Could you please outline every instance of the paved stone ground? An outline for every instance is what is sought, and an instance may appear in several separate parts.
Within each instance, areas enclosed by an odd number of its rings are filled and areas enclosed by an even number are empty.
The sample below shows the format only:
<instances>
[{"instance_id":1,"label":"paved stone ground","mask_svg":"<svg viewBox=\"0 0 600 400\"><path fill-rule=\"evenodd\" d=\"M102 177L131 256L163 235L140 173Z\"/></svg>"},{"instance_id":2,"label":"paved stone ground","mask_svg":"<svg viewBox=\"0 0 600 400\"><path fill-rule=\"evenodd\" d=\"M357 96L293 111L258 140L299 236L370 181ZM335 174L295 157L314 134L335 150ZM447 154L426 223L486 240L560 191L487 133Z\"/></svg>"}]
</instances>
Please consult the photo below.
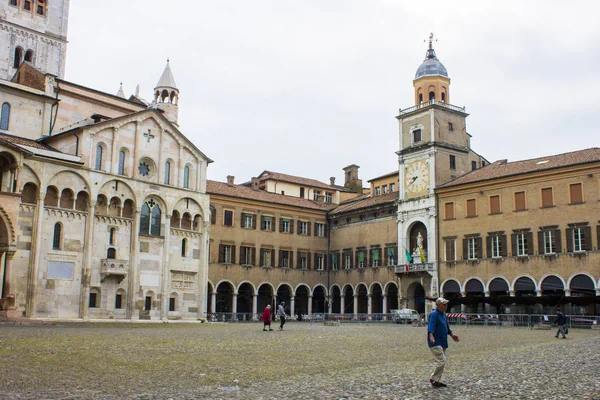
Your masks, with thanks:
<instances>
[{"instance_id":1,"label":"paved stone ground","mask_svg":"<svg viewBox=\"0 0 600 400\"><path fill-rule=\"evenodd\" d=\"M444 379L449 388L432 388L428 381L432 366L431 356L425 344L425 328L386 324L343 324L339 327L290 322L284 332L262 332L262 324L69 324L21 326L0 324L0 399L11 399L342 399L600 399L600 331L572 330L567 340L554 339L554 331L537 331L524 328L454 327L462 342L452 343Z\"/></svg>"}]
</instances>

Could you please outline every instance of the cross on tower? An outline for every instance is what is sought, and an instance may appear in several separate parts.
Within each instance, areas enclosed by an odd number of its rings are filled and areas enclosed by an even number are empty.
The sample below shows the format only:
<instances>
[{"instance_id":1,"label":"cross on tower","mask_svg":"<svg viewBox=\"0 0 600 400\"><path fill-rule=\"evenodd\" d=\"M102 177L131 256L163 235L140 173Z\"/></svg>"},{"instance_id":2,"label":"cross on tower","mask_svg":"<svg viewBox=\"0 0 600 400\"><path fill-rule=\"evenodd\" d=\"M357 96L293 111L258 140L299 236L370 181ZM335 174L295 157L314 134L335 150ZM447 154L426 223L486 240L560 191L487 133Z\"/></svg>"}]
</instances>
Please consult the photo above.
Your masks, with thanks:
<instances>
[{"instance_id":1,"label":"cross on tower","mask_svg":"<svg viewBox=\"0 0 600 400\"><path fill-rule=\"evenodd\" d=\"M151 129L148 129L148 132L142 134L147 138L148 143L151 142L149 141L155 137L155 136L151 134Z\"/></svg>"}]
</instances>

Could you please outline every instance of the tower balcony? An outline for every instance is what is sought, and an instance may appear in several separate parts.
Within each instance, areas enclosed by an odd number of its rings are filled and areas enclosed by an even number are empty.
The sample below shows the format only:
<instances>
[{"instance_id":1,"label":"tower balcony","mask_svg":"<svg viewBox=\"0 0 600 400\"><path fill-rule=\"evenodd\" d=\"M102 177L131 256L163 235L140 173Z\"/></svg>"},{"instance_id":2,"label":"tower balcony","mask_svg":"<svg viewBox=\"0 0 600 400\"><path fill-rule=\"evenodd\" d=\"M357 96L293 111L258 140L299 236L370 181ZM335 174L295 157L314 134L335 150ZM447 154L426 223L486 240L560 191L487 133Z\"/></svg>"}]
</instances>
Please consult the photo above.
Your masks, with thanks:
<instances>
[{"instance_id":1,"label":"tower balcony","mask_svg":"<svg viewBox=\"0 0 600 400\"><path fill-rule=\"evenodd\" d=\"M419 263L417 264L399 265L395 267L395 274L398 275L418 274L425 273L429 273L433 274L435 270L434 263Z\"/></svg>"},{"instance_id":2,"label":"tower balcony","mask_svg":"<svg viewBox=\"0 0 600 400\"><path fill-rule=\"evenodd\" d=\"M433 106L452 111L461 113L467 115L465 107L461 107L449 104L441 101L432 100L430 101L421 103L412 107L404 109L400 109L398 117L403 117L407 115Z\"/></svg>"},{"instance_id":3,"label":"tower balcony","mask_svg":"<svg viewBox=\"0 0 600 400\"><path fill-rule=\"evenodd\" d=\"M116 278L119 283L127 276L127 272L129 268L129 260L107 259L101 259L101 281L104 281L108 277L112 276Z\"/></svg>"}]
</instances>

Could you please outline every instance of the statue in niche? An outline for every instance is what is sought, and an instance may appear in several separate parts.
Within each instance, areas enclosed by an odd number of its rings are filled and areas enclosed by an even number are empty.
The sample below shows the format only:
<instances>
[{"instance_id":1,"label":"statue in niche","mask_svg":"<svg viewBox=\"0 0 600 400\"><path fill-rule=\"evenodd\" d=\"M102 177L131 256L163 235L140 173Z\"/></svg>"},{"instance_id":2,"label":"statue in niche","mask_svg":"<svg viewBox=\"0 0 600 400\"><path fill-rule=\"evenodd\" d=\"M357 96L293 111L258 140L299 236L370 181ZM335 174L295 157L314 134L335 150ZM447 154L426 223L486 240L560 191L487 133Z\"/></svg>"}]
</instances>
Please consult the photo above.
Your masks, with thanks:
<instances>
[{"instance_id":1,"label":"statue in niche","mask_svg":"<svg viewBox=\"0 0 600 400\"><path fill-rule=\"evenodd\" d=\"M417 250L419 249L423 249L423 238L421 232L418 232L416 240L417 246Z\"/></svg>"}]
</instances>

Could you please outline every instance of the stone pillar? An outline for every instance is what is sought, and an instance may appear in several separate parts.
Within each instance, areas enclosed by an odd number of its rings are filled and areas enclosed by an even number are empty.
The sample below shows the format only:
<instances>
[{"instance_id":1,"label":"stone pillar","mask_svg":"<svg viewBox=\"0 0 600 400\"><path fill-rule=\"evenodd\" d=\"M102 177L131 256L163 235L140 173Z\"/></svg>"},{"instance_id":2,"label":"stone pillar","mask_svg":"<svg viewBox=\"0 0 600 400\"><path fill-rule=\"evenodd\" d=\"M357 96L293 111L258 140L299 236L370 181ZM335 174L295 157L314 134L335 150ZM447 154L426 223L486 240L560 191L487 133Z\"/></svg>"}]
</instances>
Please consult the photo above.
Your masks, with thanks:
<instances>
[{"instance_id":1,"label":"stone pillar","mask_svg":"<svg viewBox=\"0 0 600 400\"><path fill-rule=\"evenodd\" d=\"M136 177L137 175L137 164L139 161L139 142L140 128L141 122L136 120L135 125L135 130L134 151L134 158L132 164L132 170L130 176L131 177Z\"/></svg>"},{"instance_id":2,"label":"stone pillar","mask_svg":"<svg viewBox=\"0 0 600 400\"><path fill-rule=\"evenodd\" d=\"M202 318L202 313L208 312L206 302L208 286L207 284L208 280L208 269L209 261L208 246L210 222L206 220L203 223L203 231L200 237L200 251L198 263L198 275L199 279L198 288L198 318Z\"/></svg>"},{"instance_id":3,"label":"stone pillar","mask_svg":"<svg viewBox=\"0 0 600 400\"><path fill-rule=\"evenodd\" d=\"M138 259L139 249L139 222L141 211L141 207L136 207L133 220L131 225L130 244L128 286L128 300L127 317L132 320L136 320L139 318L139 314L136 309L137 292L139 288L139 263Z\"/></svg>"},{"instance_id":4,"label":"stone pillar","mask_svg":"<svg viewBox=\"0 0 600 400\"><path fill-rule=\"evenodd\" d=\"M16 252L14 251L9 251L5 252L6 259L5 264L4 277L2 297L5 298L12 294L11 291L11 279L12 265L12 261Z\"/></svg>"},{"instance_id":5,"label":"stone pillar","mask_svg":"<svg viewBox=\"0 0 600 400\"><path fill-rule=\"evenodd\" d=\"M86 219L84 250L83 255L82 270L81 285L80 298L79 317L86 321L89 319L88 314L88 301L91 281L93 238L93 233L95 214L95 210L96 202L90 202Z\"/></svg>"},{"instance_id":6,"label":"stone pillar","mask_svg":"<svg viewBox=\"0 0 600 400\"><path fill-rule=\"evenodd\" d=\"M486 313L490 313L490 304L488 303L484 303L484 312ZM487 298L491 297L490 296L490 291L484 291L484 296Z\"/></svg>"},{"instance_id":7,"label":"stone pillar","mask_svg":"<svg viewBox=\"0 0 600 400\"><path fill-rule=\"evenodd\" d=\"M20 186L20 174L22 170L22 166L17 166L14 173L14 179L11 183L12 187L11 188L11 192L16 193L17 193Z\"/></svg>"},{"instance_id":8,"label":"stone pillar","mask_svg":"<svg viewBox=\"0 0 600 400\"><path fill-rule=\"evenodd\" d=\"M461 303L461 313L465 313L466 311L466 305L463 303ZM464 292L461 292L461 296L464 297L466 296L466 292L462 291Z\"/></svg>"},{"instance_id":9,"label":"stone pillar","mask_svg":"<svg viewBox=\"0 0 600 400\"><path fill-rule=\"evenodd\" d=\"M211 308L210 312L213 314L217 313L216 312L216 294L217 294L214 290L211 294Z\"/></svg>"},{"instance_id":10,"label":"stone pillar","mask_svg":"<svg viewBox=\"0 0 600 400\"><path fill-rule=\"evenodd\" d=\"M42 225L43 221L44 202L45 194L40 191L37 201L36 211L34 216L32 230L32 240L30 253L31 257L29 264L28 273L27 297L26 304L26 316L31 317L35 316L35 305L37 290L39 263L41 248Z\"/></svg>"},{"instance_id":11,"label":"stone pillar","mask_svg":"<svg viewBox=\"0 0 600 400\"><path fill-rule=\"evenodd\" d=\"M237 307L238 293L236 292L234 292L232 296L232 313L237 313Z\"/></svg>"},{"instance_id":12,"label":"stone pillar","mask_svg":"<svg viewBox=\"0 0 600 400\"><path fill-rule=\"evenodd\" d=\"M372 294L368 294L367 296L368 300L367 309L367 314L372 314L372 299L373 295Z\"/></svg>"},{"instance_id":13,"label":"stone pillar","mask_svg":"<svg viewBox=\"0 0 600 400\"><path fill-rule=\"evenodd\" d=\"M308 298L308 313L307 311L308 316L311 316L312 314L312 302L313 296L309 295Z\"/></svg>"},{"instance_id":14,"label":"stone pillar","mask_svg":"<svg viewBox=\"0 0 600 400\"><path fill-rule=\"evenodd\" d=\"M327 313L331 314L332 312L332 306L333 308L332 299L330 298L328 298L328 302Z\"/></svg>"},{"instance_id":15,"label":"stone pillar","mask_svg":"<svg viewBox=\"0 0 600 400\"><path fill-rule=\"evenodd\" d=\"M197 191L201 191L201 170L202 164L199 160L197 163L196 171L197 169L196 178L196 185L195 190Z\"/></svg>"},{"instance_id":16,"label":"stone pillar","mask_svg":"<svg viewBox=\"0 0 600 400\"><path fill-rule=\"evenodd\" d=\"M166 321L168 320L168 306L169 302L171 281L169 261L170 236L170 223L171 215L165 214L165 218L164 222L165 230L164 234L163 251L162 280L161 285L162 289L161 306L161 320Z\"/></svg>"},{"instance_id":17,"label":"stone pillar","mask_svg":"<svg viewBox=\"0 0 600 400\"><path fill-rule=\"evenodd\" d=\"M291 296L290 303L290 313L291 315L295 315L295 297L293 296Z\"/></svg>"},{"instance_id":18,"label":"stone pillar","mask_svg":"<svg viewBox=\"0 0 600 400\"><path fill-rule=\"evenodd\" d=\"M356 315L358 314L358 298L359 298L358 294L356 294L354 295L353 310L353 314Z\"/></svg>"},{"instance_id":19,"label":"stone pillar","mask_svg":"<svg viewBox=\"0 0 600 400\"><path fill-rule=\"evenodd\" d=\"M345 306L345 296L342 295L340 298L340 314L342 315L344 314Z\"/></svg>"},{"instance_id":20,"label":"stone pillar","mask_svg":"<svg viewBox=\"0 0 600 400\"><path fill-rule=\"evenodd\" d=\"M254 293L252 296L252 316L253 320L256 319L257 313L258 315L257 308L257 301L258 295Z\"/></svg>"},{"instance_id":21,"label":"stone pillar","mask_svg":"<svg viewBox=\"0 0 600 400\"><path fill-rule=\"evenodd\" d=\"M112 174L117 175L118 171L119 158L117 154L117 132L118 128L114 127L113 128L112 142L111 157L111 164L109 170Z\"/></svg>"},{"instance_id":22,"label":"stone pillar","mask_svg":"<svg viewBox=\"0 0 600 400\"><path fill-rule=\"evenodd\" d=\"M542 290L537 290L535 291L536 293L536 297L542 297Z\"/></svg>"},{"instance_id":23,"label":"stone pillar","mask_svg":"<svg viewBox=\"0 0 600 400\"><path fill-rule=\"evenodd\" d=\"M383 294L383 304L382 311L384 314L388 313L387 306L387 294Z\"/></svg>"},{"instance_id":24,"label":"stone pillar","mask_svg":"<svg viewBox=\"0 0 600 400\"><path fill-rule=\"evenodd\" d=\"M571 295L571 290L569 289L565 289L565 295L566 297L570 297Z\"/></svg>"}]
</instances>

